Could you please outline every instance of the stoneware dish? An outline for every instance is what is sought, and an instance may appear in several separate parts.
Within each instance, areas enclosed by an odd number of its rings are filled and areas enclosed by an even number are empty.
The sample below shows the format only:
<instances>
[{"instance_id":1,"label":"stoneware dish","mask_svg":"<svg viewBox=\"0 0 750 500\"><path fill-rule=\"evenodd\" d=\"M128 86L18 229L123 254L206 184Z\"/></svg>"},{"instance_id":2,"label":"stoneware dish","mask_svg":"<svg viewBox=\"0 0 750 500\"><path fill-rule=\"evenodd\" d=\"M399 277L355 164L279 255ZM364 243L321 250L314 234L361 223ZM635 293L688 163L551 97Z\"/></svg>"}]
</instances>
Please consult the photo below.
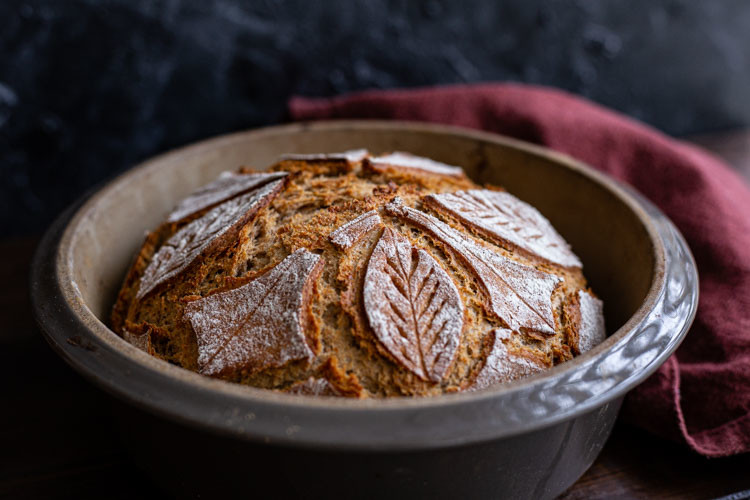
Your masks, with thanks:
<instances>
[{"instance_id":1,"label":"stoneware dish","mask_svg":"<svg viewBox=\"0 0 750 500\"><path fill-rule=\"evenodd\" d=\"M552 498L565 490L592 464L608 437L625 394L656 370L678 346L694 318L697 302L697 270L687 245L669 220L651 204L610 179L563 155L496 135L434 125L395 122L341 121L288 125L223 136L159 156L123 174L68 210L48 231L35 257L31 286L36 316L49 342L67 362L114 397L114 413L135 459L162 487L180 497L211 498L226 495L373 498ZM341 151L363 147L375 152L402 150L464 167L474 180L501 185L539 209L551 221L581 259L590 284L603 301L609 338L593 350L543 373L482 392L419 399L353 400L288 395L223 382L189 372L151 357L122 340L106 326L117 290L146 229L156 227L178 200L222 171L244 165L266 167L281 153Z\"/></svg>"}]
</instances>

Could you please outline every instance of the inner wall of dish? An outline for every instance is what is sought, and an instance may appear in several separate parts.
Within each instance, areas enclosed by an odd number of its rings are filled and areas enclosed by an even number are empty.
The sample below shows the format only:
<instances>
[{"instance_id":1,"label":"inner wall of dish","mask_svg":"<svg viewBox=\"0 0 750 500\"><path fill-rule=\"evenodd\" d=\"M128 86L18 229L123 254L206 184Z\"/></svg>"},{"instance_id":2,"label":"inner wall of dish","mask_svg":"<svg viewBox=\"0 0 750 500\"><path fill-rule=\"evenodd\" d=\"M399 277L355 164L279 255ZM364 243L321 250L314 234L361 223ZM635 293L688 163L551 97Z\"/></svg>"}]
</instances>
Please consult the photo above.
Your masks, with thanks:
<instances>
[{"instance_id":1,"label":"inner wall of dish","mask_svg":"<svg viewBox=\"0 0 750 500\"><path fill-rule=\"evenodd\" d=\"M584 272L592 288L603 299L608 332L613 332L628 320L642 303L650 286L655 266L652 244L644 224L628 205L607 188L575 170L563 166L555 156L540 156L507 145L439 132L395 130L375 125L367 129L305 129L291 132L288 128L236 135L202 144L161 157L113 182L87 204L72 231L69 261L73 278L87 306L103 323L108 324L110 310L128 267L147 230L157 226L177 201L195 188L213 179L219 172L245 165L261 169L271 164L279 154L290 152L329 152L364 147L373 152L403 150L464 167L468 174L478 182L504 186L507 190L538 208L567 240L584 263Z\"/></svg>"}]
</instances>

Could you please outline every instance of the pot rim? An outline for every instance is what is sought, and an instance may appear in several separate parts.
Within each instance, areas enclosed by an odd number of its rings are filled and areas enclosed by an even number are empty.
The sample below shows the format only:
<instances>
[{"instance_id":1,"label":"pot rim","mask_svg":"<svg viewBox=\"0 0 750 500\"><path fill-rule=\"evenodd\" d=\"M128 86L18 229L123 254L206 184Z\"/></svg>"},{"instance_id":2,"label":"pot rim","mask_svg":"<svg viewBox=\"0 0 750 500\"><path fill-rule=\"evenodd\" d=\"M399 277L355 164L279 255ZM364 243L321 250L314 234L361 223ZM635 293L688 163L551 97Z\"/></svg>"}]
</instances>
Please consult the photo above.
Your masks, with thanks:
<instances>
[{"instance_id":1,"label":"pot rim","mask_svg":"<svg viewBox=\"0 0 750 500\"><path fill-rule=\"evenodd\" d=\"M49 343L72 366L107 391L147 411L193 426L254 441L296 446L335 449L409 450L464 445L524 433L567 420L591 411L623 395L656 370L680 344L694 318L698 299L698 276L693 257L681 234L662 213L637 193L568 156L504 136L457 127L413 122L351 120L297 123L235 133L212 138L159 155L123 173L92 194L86 196L62 214L45 235L35 255L31 276L31 292L35 315ZM302 133L308 130L322 131L363 130L402 130L438 135L459 135L481 142L490 142L548 158L604 187L638 216L653 244L655 270L647 297L632 317L603 343L572 360L525 379L481 391L420 398L354 400L291 395L217 380L168 364L137 349L115 334L88 309L74 282L69 256L76 231L104 196L141 176L154 174L164 159L189 157L204 150L267 135Z\"/></svg>"}]
</instances>

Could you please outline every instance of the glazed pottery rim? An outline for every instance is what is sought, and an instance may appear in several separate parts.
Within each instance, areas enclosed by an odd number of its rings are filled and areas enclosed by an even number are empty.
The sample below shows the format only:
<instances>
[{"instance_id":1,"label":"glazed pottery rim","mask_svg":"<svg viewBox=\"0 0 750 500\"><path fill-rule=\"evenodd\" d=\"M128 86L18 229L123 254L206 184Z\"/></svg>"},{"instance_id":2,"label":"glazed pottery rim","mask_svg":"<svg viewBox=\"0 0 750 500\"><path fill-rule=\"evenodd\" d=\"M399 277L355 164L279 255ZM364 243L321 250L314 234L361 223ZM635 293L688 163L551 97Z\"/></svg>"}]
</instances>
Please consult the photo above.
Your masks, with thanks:
<instances>
[{"instance_id":1,"label":"glazed pottery rim","mask_svg":"<svg viewBox=\"0 0 750 500\"><path fill-rule=\"evenodd\" d=\"M110 392L142 408L180 422L247 439L292 445L339 448L406 449L462 445L523 433L573 418L622 396L656 370L678 346L694 318L697 305L697 274L692 256L681 235L655 207L602 174L565 155L537 146L494 134L456 127L414 122L344 120L324 122L305 122L234 133L204 140L152 158L120 175L60 218L47 234L37 253L32 271L32 298L38 320L49 342L70 364ZM245 140L250 136L302 133L308 130L325 131L403 130L438 135L458 135L482 142L496 143L534 155L541 155L601 185L634 212L645 229L653 246L654 270L649 290L642 304L630 318L601 344L590 351L535 376L481 391L420 398L363 399L327 398L292 395L220 381L168 364L137 349L110 330L85 304L73 280L71 252L74 236L102 198L112 191L142 176L155 172L165 159L177 156L188 157L201 151ZM540 390L560 391L562 378L567 374L589 370L616 347L623 348L667 293L667 258L664 242L665 235L671 236L686 260L689 292L679 298L689 302L664 348L644 365L635 364L625 380L617 381L566 407L563 403L547 408L544 403L524 409L526 418L516 418L514 424L462 435L455 425L427 443L424 436L409 440L390 439L385 429L353 440L351 432L338 437L335 431L318 433L326 418L343 419L356 427L374 426L374 415L410 422L437 412L459 412L470 407L483 412L497 407L514 412L497 401ZM146 394L133 377L105 378L100 376L101 363L116 364L128 374L135 370L154 384ZM289 416L286 423L261 425L252 408ZM41 276L44 260L52 260L54 275ZM185 407L187 412L177 410L175 403L178 398ZM477 421L493 417L470 414ZM167 394L169 387L185 392ZM89 347L93 346L97 356L92 356ZM303 432L307 424L314 432ZM212 403L216 408L199 408Z\"/></svg>"}]
</instances>

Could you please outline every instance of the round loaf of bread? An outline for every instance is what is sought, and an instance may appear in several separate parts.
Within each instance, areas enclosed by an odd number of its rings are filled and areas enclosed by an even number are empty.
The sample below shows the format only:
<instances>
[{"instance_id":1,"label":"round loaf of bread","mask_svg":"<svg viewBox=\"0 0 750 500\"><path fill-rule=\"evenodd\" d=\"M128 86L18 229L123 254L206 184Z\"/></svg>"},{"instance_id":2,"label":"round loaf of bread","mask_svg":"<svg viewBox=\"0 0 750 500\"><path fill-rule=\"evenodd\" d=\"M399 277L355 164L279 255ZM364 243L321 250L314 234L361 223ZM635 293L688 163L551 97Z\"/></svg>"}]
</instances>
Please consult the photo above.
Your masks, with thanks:
<instances>
[{"instance_id":1,"label":"round loaf of bread","mask_svg":"<svg viewBox=\"0 0 750 500\"><path fill-rule=\"evenodd\" d=\"M331 154L285 155L265 173L247 169L221 175L180 202L160 227L148 234L125 280L112 313L112 327L124 339L152 355L189 370L228 381L297 394L346 397L425 396L452 392L478 390L540 372L590 349L605 338L602 304L587 287L580 261L550 223L536 209L498 187L479 186L466 177L461 168L400 152L376 156L362 150Z\"/></svg>"}]
</instances>

